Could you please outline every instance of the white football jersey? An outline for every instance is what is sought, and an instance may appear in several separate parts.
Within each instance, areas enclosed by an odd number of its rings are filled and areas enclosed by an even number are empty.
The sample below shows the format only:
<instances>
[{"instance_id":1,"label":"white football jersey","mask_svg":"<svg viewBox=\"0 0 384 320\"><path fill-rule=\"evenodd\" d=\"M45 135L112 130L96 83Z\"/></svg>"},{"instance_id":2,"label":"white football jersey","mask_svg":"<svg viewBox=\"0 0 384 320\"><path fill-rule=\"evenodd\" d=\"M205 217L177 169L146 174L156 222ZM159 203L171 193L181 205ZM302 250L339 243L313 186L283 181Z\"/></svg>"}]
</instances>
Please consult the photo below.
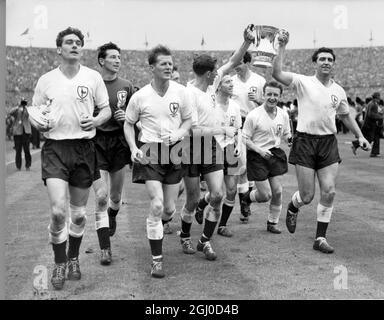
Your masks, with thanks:
<instances>
[{"instance_id":1,"label":"white football jersey","mask_svg":"<svg viewBox=\"0 0 384 320\"><path fill-rule=\"evenodd\" d=\"M141 130L139 140L144 143L162 143L161 137L163 133L169 133L178 129L183 121L192 117L192 110L189 95L185 86L170 80L168 90L162 98L154 89L151 84L145 86L132 95L126 110L126 121L133 124L140 120L141 124Z\"/></svg>"},{"instance_id":2,"label":"white football jersey","mask_svg":"<svg viewBox=\"0 0 384 320\"><path fill-rule=\"evenodd\" d=\"M282 138L287 139L291 135L291 131L288 114L278 106L276 115L274 119L272 119L265 109L265 105L263 103L262 105L252 110L246 118L243 128L243 137L250 140L258 147L262 149L270 149L274 147L280 147Z\"/></svg>"},{"instance_id":3,"label":"white football jersey","mask_svg":"<svg viewBox=\"0 0 384 320\"><path fill-rule=\"evenodd\" d=\"M216 112L216 116L219 126L224 127L234 126L236 129L240 129L242 124L239 105L233 100L229 98L229 103L226 111L224 107L219 104L217 104ZM235 143L235 137L231 138L227 137L223 134L215 135L216 140L223 150L227 145Z\"/></svg>"},{"instance_id":4,"label":"white football jersey","mask_svg":"<svg viewBox=\"0 0 384 320\"><path fill-rule=\"evenodd\" d=\"M246 117L249 112L259 105L255 102L248 100L248 92L256 92L258 100L262 101L263 97L263 88L266 81L263 77L252 71L250 77L244 82L236 75L232 76L233 84L234 86L232 98L234 100L239 104L241 112L241 117Z\"/></svg>"},{"instance_id":5,"label":"white football jersey","mask_svg":"<svg viewBox=\"0 0 384 320\"><path fill-rule=\"evenodd\" d=\"M216 103L216 91L219 84L222 78L222 73L219 68L218 74L215 78L213 85L209 86L205 92L194 86L194 84L188 84L187 87L190 96L193 112L193 126L214 127L218 126L218 122L215 117Z\"/></svg>"},{"instance_id":6,"label":"white football jersey","mask_svg":"<svg viewBox=\"0 0 384 320\"><path fill-rule=\"evenodd\" d=\"M51 101L49 117L54 119L55 125L49 132L45 132L44 135L47 139L61 140L66 139L89 139L95 136L96 130L85 131L80 128L80 118L85 115L88 116L93 116L95 105L100 109L109 106L109 98L107 90L103 80L99 72L84 66L80 65L80 69L74 78L68 79L59 68L52 70L40 77L37 83L32 101L32 105L38 106L46 104Z\"/></svg>"},{"instance_id":7,"label":"white football jersey","mask_svg":"<svg viewBox=\"0 0 384 320\"><path fill-rule=\"evenodd\" d=\"M318 80L316 76L307 76L294 73L291 73L293 77L292 85L297 95L298 103L298 118L297 131L317 135L322 135L335 134L337 131L335 121L336 114L349 114L349 107L344 89L333 80L331 80L331 85L327 88Z\"/></svg>"}]
</instances>

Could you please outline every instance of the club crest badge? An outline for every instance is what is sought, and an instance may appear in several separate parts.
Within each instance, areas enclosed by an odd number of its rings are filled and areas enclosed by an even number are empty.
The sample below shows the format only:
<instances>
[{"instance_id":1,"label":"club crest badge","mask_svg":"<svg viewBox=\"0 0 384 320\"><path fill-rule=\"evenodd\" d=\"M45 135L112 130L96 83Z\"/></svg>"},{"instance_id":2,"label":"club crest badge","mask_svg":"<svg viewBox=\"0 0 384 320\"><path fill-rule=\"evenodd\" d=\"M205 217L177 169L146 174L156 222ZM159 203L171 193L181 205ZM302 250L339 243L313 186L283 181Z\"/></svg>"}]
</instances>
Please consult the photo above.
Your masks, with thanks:
<instances>
[{"instance_id":1,"label":"club crest badge","mask_svg":"<svg viewBox=\"0 0 384 320\"><path fill-rule=\"evenodd\" d=\"M235 116L231 116L230 119L230 126L234 126L235 124Z\"/></svg>"},{"instance_id":2,"label":"club crest badge","mask_svg":"<svg viewBox=\"0 0 384 320\"><path fill-rule=\"evenodd\" d=\"M77 92L80 102L84 102L86 97L87 97L89 92L88 87L84 86L78 86L77 88Z\"/></svg>"},{"instance_id":3,"label":"club crest badge","mask_svg":"<svg viewBox=\"0 0 384 320\"><path fill-rule=\"evenodd\" d=\"M176 102L172 102L169 104L169 108L171 112L171 116L174 117L176 117L179 110L179 104Z\"/></svg>"},{"instance_id":4,"label":"club crest badge","mask_svg":"<svg viewBox=\"0 0 384 320\"><path fill-rule=\"evenodd\" d=\"M334 95L331 95L331 99L333 107L336 107L338 103L338 97Z\"/></svg>"},{"instance_id":5,"label":"club crest badge","mask_svg":"<svg viewBox=\"0 0 384 320\"><path fill-rule=\"evenodd\" d=\"M256 93L257 93L257 87L253 86L249 88L249 92Z\"/></svg>"},{"instance_id":6,"label":"club crest badge","mask_svg":"<svg viewBox=\"0 0 384 320\"><path fill-rule=\"evenodd\" d=\"M282 124L278 124L276 128L276 135L280 137L282 134L283 125Z\"/></svg>"},{"instance_id":7,"label":"club crest badge","mask_svg":"<svg viewBox=\"0 0 384 320\"><path fill-rule=\"evenodd\" d=\"M123 90L121 90L117 92L117 101L118 99L117 105L119 108L123 106L124 105L125 105L127 97L127 91Z\"/></svg>"}]
</instances>

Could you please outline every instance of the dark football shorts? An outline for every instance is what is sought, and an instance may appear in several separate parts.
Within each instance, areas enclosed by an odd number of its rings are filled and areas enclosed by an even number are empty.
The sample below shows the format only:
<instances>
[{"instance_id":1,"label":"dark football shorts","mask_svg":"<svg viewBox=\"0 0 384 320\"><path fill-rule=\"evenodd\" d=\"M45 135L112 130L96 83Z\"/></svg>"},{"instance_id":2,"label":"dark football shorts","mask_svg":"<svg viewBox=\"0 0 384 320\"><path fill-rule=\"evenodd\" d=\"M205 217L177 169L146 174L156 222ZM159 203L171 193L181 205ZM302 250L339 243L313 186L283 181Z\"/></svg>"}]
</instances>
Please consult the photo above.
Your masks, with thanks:
<instances>
[{"instance_id":1,"label":"dark football shorts","mask_svg":"<svg viewBox=\"0 0 384 320\"><path fill-rule=\"evenodd\" d=\"M145 151L145 158L148 162L147 164L135 163L133 164L132 175L132 179L133 183L138 183L143 184L149 180L154 180L159 181L163 184L170 184L170 185L179 183L184 175L184 169L181 160L182 148L177 153L179 161L172 161L172 149L180 147L181 142L177 143L169 148L163 144L158 143L144 144L140 142L138 145L140 149Z\"/></svg>"},{"instance_id":2,"label":"dark football shorts","mask_svg":"<svg viewBox=\"0 0 384 320\"><path fill-rule=\"evenodd\" d=\"M88 188L92 185L93 181L101 177L97 165L97 160L95 148L93 141L89 139L57 140L47 139L44 144L41 152L42 166L42 178L45 184L47 178L57 178L68 182L72 186L82 188Z\"/></svg>"},{"instance_id":3,"label":"dark football shorts","mask_svg":"<svg viewBox=\"0 0 384 320\"><path fill-rule=\"evenodd\" d=\"M247 176L249 181L263 181L269 178L285 174L288 170L287 158L285 153L282 149L278 148L273 148L269 151L274 155L269 159L264 159L260 154L250 150L247 151Z\"/></svg>"},{"instance_id":4,"label":"dark football shorts","mask_svg":"<svg viewBox=\"0 0 384 320\"><path fill-rule=\"evenodd\" d=\"M243 129L246 118L247 117L241 117L242 122L241 129Z\"/></svg>"},{"instance_id":5,"label":"dark football shorts","mask_svg":"<svg viewBox=\"0 0 384 320\"><path fill-rule=\"evenodd\" d=\"M235 148L234 144L229 144L231 145L227 145L224 149L224 175L238 175L238 170L235 169L238 168L239 164L239 160L235 157L234 152Z\"/></svg>"},{"instance_id":6,"label":"dark football shorts","mask_svg":"<svg viewBox=\"0 0 384 320\"><path fill-rule=\"evenodd\" d=\"M224 156L223 152L217 144L215 138L212 136L208 137L201 137L200 139L196 139L190 138L190 152L189 163L184 163L185 175L190 178L203 176L207 174L224 169ZM195 144L200 143L200 147Z\"/></svg>"},{"instance_id":7,"label":"dark football shorts","mask_svg":"<svg viewBox=\"0 0 384 320\"><path fill-rule=\"evenodd\" d=\"M98 165L98 169L107 171L111 173L115 172L123 168L128 164L131 164L131 153L122 131L106 132L102 131L98 131L94 139L96 151Z\"/></svg>"},{"instance_id":8,"label":"dark football shorts","mask_svg":"<svg viewBox=\"0 0 384 320\"><path fill-rule=\"evenodd\" d=\"M338 150L338 145L337 140L334 134L326 135L313 135L301 132L297 132L294 138L289 157L289 164L298 165L317 170L324 168L335 163L340 163L341 159Z\"/></svg>"}]
</instances>

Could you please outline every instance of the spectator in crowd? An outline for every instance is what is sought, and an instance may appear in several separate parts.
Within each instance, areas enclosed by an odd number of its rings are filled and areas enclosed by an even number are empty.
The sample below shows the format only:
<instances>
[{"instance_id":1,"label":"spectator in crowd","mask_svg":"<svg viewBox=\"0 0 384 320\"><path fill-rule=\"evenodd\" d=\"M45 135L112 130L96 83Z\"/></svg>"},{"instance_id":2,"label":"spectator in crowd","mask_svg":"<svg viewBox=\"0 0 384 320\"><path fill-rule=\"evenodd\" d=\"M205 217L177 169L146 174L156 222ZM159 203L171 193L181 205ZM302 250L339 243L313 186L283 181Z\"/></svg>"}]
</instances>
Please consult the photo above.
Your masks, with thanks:
<instances>
[{"instance_id":1,"label":"spectator in crowd","mask_svg":"<svg viewBox=\"0 0 384 320\"><path fill-rule=\"evenodd\" d=\"M12 140L13 132L14 117L8 113L8 115L6 117L6 137L9 139L7 140Z\"/></svg>"},{"instance_id":2,"label":"spectator in crowd","mask_svg":"<svg viewBox=\"0 0 384 320\"><path fill-rule=\"evenodd\" d=\"M27 102L23 97L20 104L10 110L10 115L14 117L15 120L13 126L13 133L15 144L16 154L15 158L16 166L17 170L21 170L22 162L22 149L24 150L25 160L25 167L28 172L30 170L31 162L31 156L29 146L30 142L31 130L31 126L29 120L28 112L26 108Z\"/></svg>"},{"instance_id":3,"label":"spectator in crowd","mask_svg":"<svg viewBox=\"0 0 384 320\"><path fill-rule=\"evenodd\" d=\"M384 109L380 102L381 101L379 92L375 92L372 96L372 100L367 104L366 114L362 128L362 133L371 144L372 142L372 147L370 157L376 157L380 156L380 137L383 124L383 115ZM354 140L352 143L352 151L356 156L356 151L359 146L358 140Z\"/></svg>"}]
</instances>

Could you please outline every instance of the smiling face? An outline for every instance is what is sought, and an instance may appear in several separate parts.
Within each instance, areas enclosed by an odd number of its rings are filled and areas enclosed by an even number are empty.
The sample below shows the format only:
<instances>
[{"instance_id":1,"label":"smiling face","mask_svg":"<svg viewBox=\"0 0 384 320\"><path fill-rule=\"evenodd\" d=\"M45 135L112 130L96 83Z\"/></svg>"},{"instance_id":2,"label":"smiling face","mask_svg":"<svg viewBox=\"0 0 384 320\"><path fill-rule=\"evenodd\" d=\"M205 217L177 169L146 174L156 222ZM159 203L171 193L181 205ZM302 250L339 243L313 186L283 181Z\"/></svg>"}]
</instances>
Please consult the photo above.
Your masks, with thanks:
<instances>
[{"instance_id":1,"label":"smiling face","mask_svg":"<svg viewBox=\"0 0 384 320\"><path fill-rule=\"evenodd\" d=\"M99 59L100 63L102 66L102 68L112 73L118 73L120 69L121 65L121 57L119 51L115 49L110 49L106 51L106 56L104 59L102 58Z\"/></svg>"},{"instance_id":2,"label":"smiling face","mask_svg":"<svg viewBox=\"0 0 384 320\"><path fill-rule=\"evenodd\" d=\"M317 74L322 75L330 75L333 70L334 66L334 59L332 53L322 52L318 54L316 62L314 62L314 65L316 69Z\"/></svg>"},{"instance_id":3,"label":"smiling face","mask_svg":"<svg viewBox=\"0 0 384 320\"><path fill-rule=\"evenodd\" d=\"M225 75L222 79L222 80L218 89L219 92L225 95L230 96L233 94L233 82L232 78L228 75Z\"/></svg>"},{"instance_id":4,"label":"smiling face","mask_svg":"<svg viewBox=\"0 0 384 320\"><path fill-rule=\"evenodd\" d=\"M150 66L150 68L152 72L155 79L164 80L170 80L172 76L173 65L173 61L172 56L168 55L158 55L155 63Z\"/></svg>"},{"instance_id":5,"label":"smiling face","mask_svg":"<svg viewBox=\"0 0 384 320\"><path fill-rule=\"evenodd\" d=\"M61 55L64 60L71 61L79 61L82 55L82 42L78 36L74 34L70 34L63 37L62 45L59 47L57 49L58 54Z\"/></svg>"},{"instance_id":6,"label":"smiling face","mask_svg":"<svg viewBox=\"0 0 384 320\"><path fill-rule=\"evenodd\" d=\"M267 108L273 109L278 105L276 104L280 101L281 93L280 89L275 87L268 87L268 85L265 89L264 96L265 104Z\"/></svg>"}]
</instances>

